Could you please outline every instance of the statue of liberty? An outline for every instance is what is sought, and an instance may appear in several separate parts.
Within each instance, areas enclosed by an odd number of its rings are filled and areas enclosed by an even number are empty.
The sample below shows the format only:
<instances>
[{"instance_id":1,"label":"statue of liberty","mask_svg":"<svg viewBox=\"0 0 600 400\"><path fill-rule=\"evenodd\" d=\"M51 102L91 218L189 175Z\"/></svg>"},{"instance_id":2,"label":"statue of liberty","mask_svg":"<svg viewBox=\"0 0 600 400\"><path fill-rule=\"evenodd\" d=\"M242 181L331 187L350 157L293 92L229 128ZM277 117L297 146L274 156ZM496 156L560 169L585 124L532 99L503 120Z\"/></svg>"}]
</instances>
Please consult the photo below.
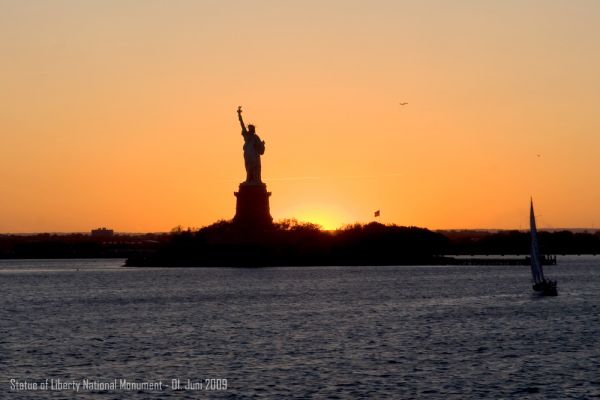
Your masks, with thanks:
<instances>
[{"instance_id":1,"label":"statue of liberty","mask_svg":"<svg viewBox=\"0 0 600 400\"><path fill-rule=\"evenodd\" d=\"M259 136L256 134L254 125L250 124L246 127L242 118L242 110L240 105L237 111L242 130L242 135L244 139L244 144L243 148L246 173L246 180L243 184L256 184L254 185L262 184L261 177L261 163L260 156L264 154L265 148L265 142L261 140Z\"/></svg>"}]
</instances>

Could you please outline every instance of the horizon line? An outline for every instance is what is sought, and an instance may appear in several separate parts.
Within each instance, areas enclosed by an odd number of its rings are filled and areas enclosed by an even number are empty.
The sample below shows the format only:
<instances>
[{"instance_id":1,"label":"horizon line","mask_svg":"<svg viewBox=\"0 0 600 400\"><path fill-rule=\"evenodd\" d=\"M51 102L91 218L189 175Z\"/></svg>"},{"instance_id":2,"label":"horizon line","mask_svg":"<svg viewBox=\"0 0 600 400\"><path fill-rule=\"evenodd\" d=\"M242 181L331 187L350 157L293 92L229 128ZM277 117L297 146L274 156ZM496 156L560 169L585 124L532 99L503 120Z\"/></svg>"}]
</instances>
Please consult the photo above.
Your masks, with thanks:
<instances>
[{"instance_id":1,"label":"horizon line","mask_svg":"<svg viewBox=\"0 0 600 400\"><path fill-rule=\"evenodd\" d=\"M434 229L415 225L408 225L388 224L375 221L364 223L358 223L364 225L375 222L385 225L394 225L402 227L415 227L429 230L435 232L491 232L514 231L529 231L529 228L438 228ZM53 235L75 235L73 234L91 235L91 229L86 231L44 231L12 232L0 232L0 236L22 236L48 234ZM539 228L538 231L583 231L600 232L600 227L561 227L557 228ZM134 235L157 234L168 234L173 232L171 230L165 231L121 231L113 230L115 235ZM330 232L343 229L344 227L354 225L354 223L350 223L334 229L325 229L321 228L320 230ZM198 227L182 227L183 230L190 230L195 231L210 226L209 225ZM306 221L298 221L303 223Z\"/></svg>"}]
</instances>

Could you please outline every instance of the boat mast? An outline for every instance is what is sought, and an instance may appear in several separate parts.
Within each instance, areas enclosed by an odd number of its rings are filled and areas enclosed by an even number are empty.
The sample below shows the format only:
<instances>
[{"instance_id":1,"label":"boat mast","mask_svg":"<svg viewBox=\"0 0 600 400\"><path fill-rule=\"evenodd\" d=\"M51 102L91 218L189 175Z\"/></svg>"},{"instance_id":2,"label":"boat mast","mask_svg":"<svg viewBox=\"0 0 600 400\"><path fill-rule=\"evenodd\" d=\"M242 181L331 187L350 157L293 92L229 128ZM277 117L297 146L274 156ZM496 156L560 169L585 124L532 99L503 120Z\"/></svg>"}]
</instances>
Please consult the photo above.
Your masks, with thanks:
<instances>
[{"instance_id":1,"label":"boat mast","mask_svg":"<svg viewBox=\"0 0 600 400\"><path fill-rule=\"evenodd\" d=\"M538 241L536 224L532 199L531 198L530 209L530 221L531 243L531 266L532 276L535 284L544 281L544 277L540 254Z\"/></svg>"}]
</instances>

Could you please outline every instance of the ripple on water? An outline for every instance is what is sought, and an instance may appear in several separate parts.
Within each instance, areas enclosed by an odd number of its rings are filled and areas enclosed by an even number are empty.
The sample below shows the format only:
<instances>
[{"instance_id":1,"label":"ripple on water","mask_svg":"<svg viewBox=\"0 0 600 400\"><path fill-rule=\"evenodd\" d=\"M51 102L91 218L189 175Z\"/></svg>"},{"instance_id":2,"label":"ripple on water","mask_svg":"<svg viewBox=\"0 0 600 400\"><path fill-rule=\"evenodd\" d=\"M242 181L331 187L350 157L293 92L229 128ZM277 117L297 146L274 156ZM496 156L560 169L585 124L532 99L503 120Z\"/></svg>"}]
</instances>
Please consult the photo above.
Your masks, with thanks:
<instances>
[{"instance_id":1,"label":"ripple on water","mask_svg":"<svg viewBox=\"0 0 600 400\"><path fill-rule=\"evenodd\" d=\"M599 261L563 260L551 272L564 284L557 299L531 298L526 267L418 267L218 269L124 269L113 261L20 261L12 266L9 261L0 262L0 290L5 301L0 311L0 375L17 378L108 379L125 378L130 380L227 378L229 390L209 393L212 398L265 398L290 397L341 398L480 397L587 398L600 395L597 371L600 365ZM158 393L138 391L127 393L130 398L198 398L198 393L183 390ZM85 393L78 398L120 397L118 393ZM51 398L71 398L72 393L55 392ZM30 398L30 393L11 393L12 398Z\"/></svg>"}]
</instances>

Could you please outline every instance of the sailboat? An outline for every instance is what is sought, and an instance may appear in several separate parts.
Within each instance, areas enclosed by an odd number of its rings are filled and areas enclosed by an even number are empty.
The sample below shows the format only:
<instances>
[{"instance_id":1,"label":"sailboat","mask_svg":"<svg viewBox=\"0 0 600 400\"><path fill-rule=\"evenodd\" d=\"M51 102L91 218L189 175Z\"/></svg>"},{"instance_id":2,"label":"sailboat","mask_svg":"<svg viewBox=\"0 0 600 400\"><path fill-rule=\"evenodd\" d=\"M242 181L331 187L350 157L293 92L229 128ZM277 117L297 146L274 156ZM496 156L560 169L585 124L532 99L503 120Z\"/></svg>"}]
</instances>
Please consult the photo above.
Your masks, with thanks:
<instances>
[{"instance_id":1,"label":"sailboat","mask_svg":"<svg viewBox=\"0 0 600 400\"><path fill-rule=\"evenodd\" d=\"M533 289L534 291L546 296L557 296L557 282L555 281L547 280L544 276L542 264L542 258L540 254L536 224L532 199L531 198L530 213L531 250L531 270L533 282Z\"/></svg>"}]
</instances>

